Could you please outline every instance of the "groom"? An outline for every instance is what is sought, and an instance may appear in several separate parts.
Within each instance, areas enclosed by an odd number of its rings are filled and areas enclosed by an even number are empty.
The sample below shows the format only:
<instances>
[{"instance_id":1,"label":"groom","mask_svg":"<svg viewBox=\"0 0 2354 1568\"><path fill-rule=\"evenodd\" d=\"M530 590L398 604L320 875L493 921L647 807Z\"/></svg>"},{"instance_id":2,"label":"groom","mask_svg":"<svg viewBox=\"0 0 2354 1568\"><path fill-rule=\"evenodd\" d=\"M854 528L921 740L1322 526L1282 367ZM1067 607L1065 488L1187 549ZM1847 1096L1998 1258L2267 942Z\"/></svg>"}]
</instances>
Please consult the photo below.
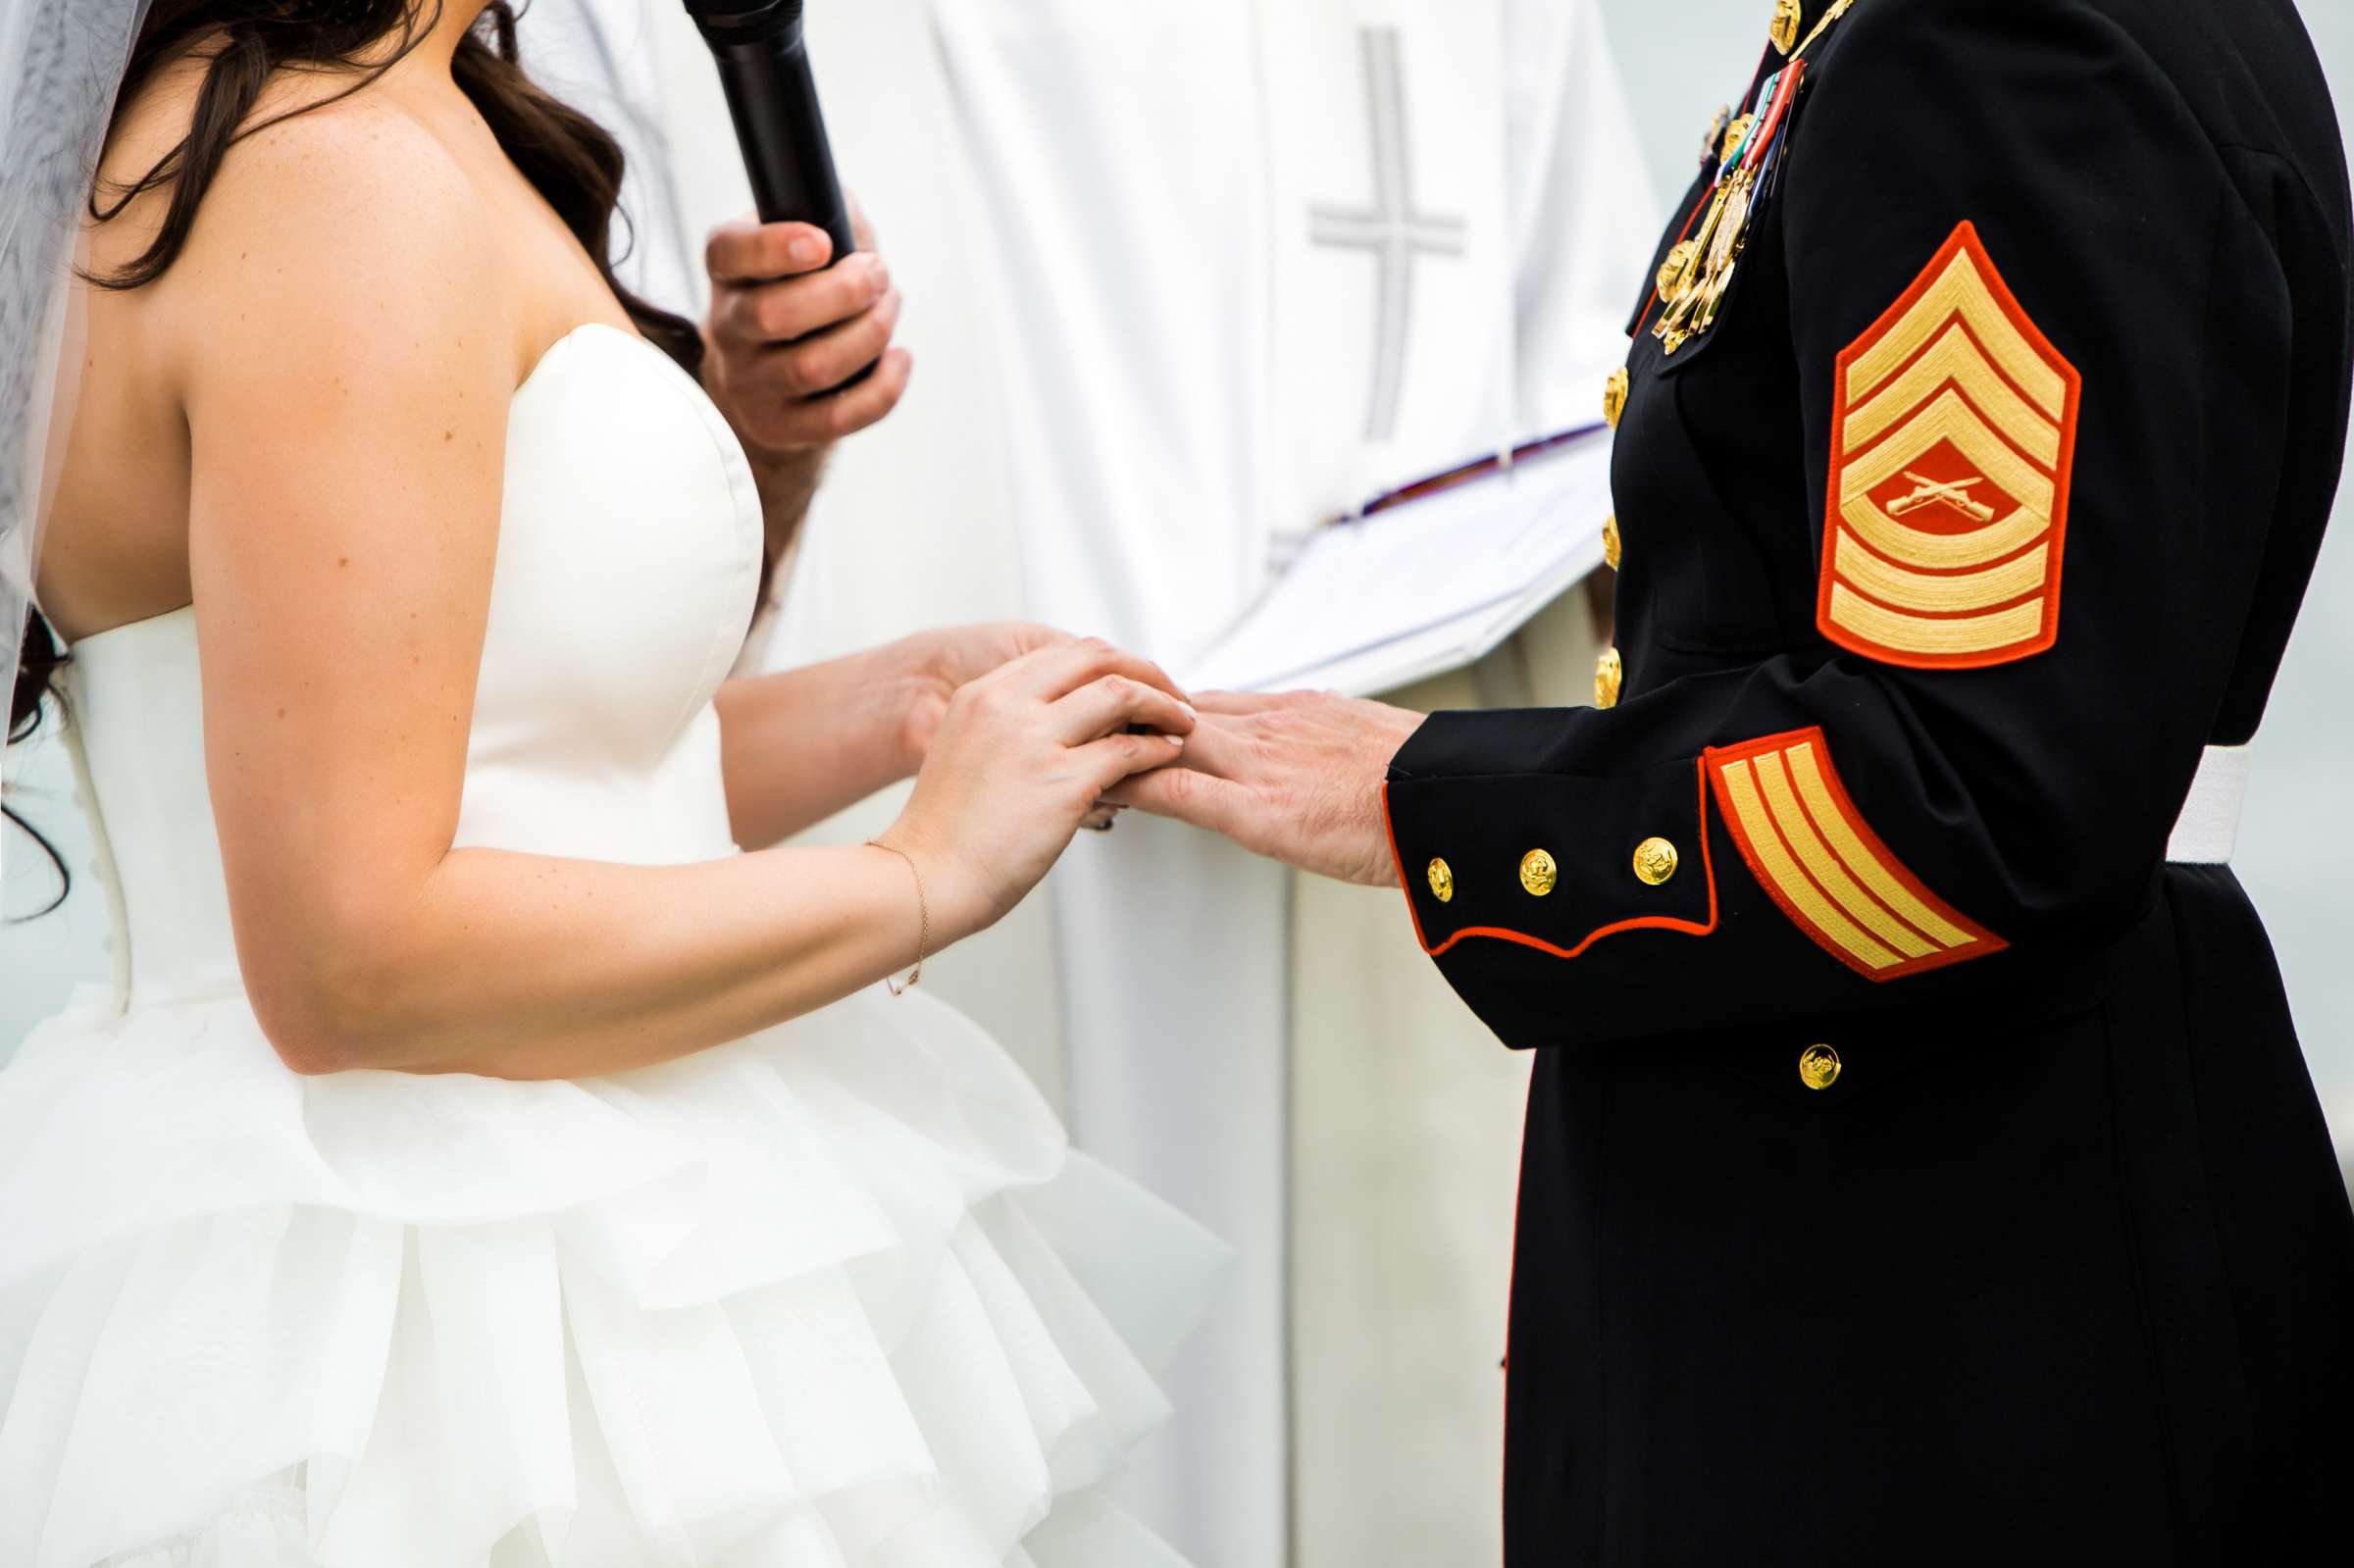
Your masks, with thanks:
<instances>
[{"instance_id":1,"label":"groom","mask_svg":"<svg viewBox=\"0 0 2354 1568\"><path fill-rule=\"evenodd\" d=\"M1331 695L1203 695L1182 767L1129 781L1115 796L1317 874L1406 890L1415 936L1464 1000L1508 1044L1536 1051L1523 1147L1507 1391L1506 1563L2295 1561L2344 1556L2344 1477L2354 1469L2354 1225L2262 927L2228 869L2244 763L2327 522L2346 444L2349 225L2342 144L2289 8L1921 5L1860 7L1804 80L1807 116L1774 181L1774 246L1753 247L1712 336L1635 340L1608 390L1626 591L1590 709L1414 715ZM1783 0L1768 67L1851 7ZM2241 161L2206 128L2261 123L2277 143ZM2096 78L2113 88L2089 110L2048 84Z\"/></svg>"}]
</instances>

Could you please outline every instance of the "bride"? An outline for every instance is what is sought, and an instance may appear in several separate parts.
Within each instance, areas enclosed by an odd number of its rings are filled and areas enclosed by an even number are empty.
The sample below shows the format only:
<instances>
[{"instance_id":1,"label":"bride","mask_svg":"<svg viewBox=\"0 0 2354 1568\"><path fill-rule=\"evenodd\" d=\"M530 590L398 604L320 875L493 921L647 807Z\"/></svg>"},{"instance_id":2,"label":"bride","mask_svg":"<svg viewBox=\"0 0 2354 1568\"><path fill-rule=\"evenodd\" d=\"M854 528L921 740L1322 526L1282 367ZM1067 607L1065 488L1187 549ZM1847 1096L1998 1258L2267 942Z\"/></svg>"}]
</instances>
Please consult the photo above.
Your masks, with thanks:
<instances>
[{"instance_id":1,"label":"bride","mask_svg":"<svg viewBox=\"0 0 2354 1568\"><path fill-rule=\"evenodd\" d=\"M943 633L816 670L732 683L792 463L751 458L696 378L702 336L616 287L604 249L620 169L610 139L532 87L512 62L514 15L483 0L155 0L135 37L80 233L71 425L53 417L39 597L70 653L56 679L115 913L118 983L34 1031L0 1082L0 1562L30 1568L786 1568L1168 1565L1175 1557L1102 1498L1099 1483L1162 1407L1144 1364L1171 1348L1215 1247L1176 1215L1066 1153L1059 1128L1007 1057L964 1021L890 979L1004 915L1045 874L1111 784L1173 759L1195 718L1165 675L1124 652L1021 627ZM912 798L874 845L781 848L786 835L912 771ZM881 305L809 343L863 364L889 335ZM889 405L907 370L896 351L853 405L809 405L845 425ZM70 29L131 6L55 0L30 25ZM821 275L860 309L886 297L879 268Z\"/></svg>"}]
</instances>

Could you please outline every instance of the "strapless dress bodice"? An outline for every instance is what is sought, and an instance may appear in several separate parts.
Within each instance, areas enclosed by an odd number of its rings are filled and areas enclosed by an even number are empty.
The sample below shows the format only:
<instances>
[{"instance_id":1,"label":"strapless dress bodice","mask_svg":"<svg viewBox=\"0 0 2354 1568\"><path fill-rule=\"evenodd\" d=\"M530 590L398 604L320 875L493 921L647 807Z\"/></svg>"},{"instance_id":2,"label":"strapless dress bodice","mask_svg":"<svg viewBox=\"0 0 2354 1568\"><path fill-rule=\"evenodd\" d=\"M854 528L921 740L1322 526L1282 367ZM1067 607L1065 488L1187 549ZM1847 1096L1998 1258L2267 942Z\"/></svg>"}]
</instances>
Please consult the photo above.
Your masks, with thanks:
<instances>
[{"instance_id":1,"label":"strapless dress bodice","mask_svg":"<svg viewBox=\"0 0 2354 1568\"><path fill-rule=\"evenodd\" d=\"M641 864L681 863L732 854L713 697L743 642L757 593L763 522L752 473L731 430L689 376L647 341L594 324L577 329L548 350L511 401L496 562L468 751L456 845ZM79 640L66 675L87 803L100 834L100 873L116 911L118 965L131 1006L216 993L239 986L226 886L206 779L198 615L190 607Z\"/></svg>"},{"instance_id":2,"label":"strapless dress bodice","mask_svg":"<svg viewBox=\"0 0 2354 1568\"><path fill-rule=\"evenodd\" d=\"M78 1568L1166 1568L1177 1560L1102 1493L1119 1455L1167 1409L1150 1374L1203 1303L1219 1248L1194 1225L1070 1152L1051 1111L1002 1049L941 1001L876 987L735 1040L599 1079L526 1081L362 1070L297 1077L279 1056L241 986L205 771L199 609L83 638L70 667L71 737L117 918L117 984L85 988L0 1066L0 1565ZM495 564L455 843L609 862L672 864L732 855L713 695L743 645L757 591L762 523L749 464L693 379L631 333L585 327L553 346L513 398Z\"/></svg>"}]
</instances>

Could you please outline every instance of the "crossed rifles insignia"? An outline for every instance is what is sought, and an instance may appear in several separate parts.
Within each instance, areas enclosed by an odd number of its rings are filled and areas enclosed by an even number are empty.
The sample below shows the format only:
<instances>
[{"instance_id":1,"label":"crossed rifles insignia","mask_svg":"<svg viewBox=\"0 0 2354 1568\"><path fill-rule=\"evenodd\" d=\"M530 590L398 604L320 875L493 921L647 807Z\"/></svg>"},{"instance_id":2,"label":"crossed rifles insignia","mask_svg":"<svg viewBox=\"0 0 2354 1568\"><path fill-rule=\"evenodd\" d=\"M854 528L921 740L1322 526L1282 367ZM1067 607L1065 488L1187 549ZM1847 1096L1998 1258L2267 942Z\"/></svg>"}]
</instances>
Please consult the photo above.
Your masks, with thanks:
<instances>
[{"instance_id":1,"label":"crossed rifles insignia","mask_svg":"<svg viewBox=\"0 0 2354 1568\"><path fill-rule=\"evenodd\" d=\"M1913 494L1889 504L1886 510L1891 517L1903 517L1930 505L1941 503L1982 525L1992 523L1997 515L1995 509L1972 498L1968 491L1985 481L1977 476L1952 481L1940 481L1908 470L1904 478L1919 486Z\"/></svg>"},{"instance_id":2,"label":"crossed rifles insignia","mask_svg":"<svg viewBox=\"0 0 2354 1568\"><path fill-rule=\"evenodd\" d=\"M2081 381L2077 373L2036 327L2005 282L1972 225L1963 224L1895 307L1841 355L1817 626L1832 642L1885 663L1921 668L1970 668L2008 663L2049 649L2058 635L2061 574Z\"/></svg>"}]
</instances>

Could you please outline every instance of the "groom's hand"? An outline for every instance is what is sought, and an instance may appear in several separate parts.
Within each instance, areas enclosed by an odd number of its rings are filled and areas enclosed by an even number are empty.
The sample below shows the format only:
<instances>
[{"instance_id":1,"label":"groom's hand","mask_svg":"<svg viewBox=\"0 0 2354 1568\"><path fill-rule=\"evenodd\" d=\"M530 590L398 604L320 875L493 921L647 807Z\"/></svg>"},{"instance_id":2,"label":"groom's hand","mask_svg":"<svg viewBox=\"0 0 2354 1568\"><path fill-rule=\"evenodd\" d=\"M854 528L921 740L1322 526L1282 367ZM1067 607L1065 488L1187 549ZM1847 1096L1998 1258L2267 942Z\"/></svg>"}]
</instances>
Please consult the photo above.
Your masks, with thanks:
<instances>
[{"instance_id":1,"label":"groom's hand","mask_svg":"<svg viewBox=\"0 0 2354 1568\"><path fill-rule=\"evenodd\" d=\"M1212 692L1194 697L1200 718L1180 764L1129 779L1105 798L1225 835L1249 849L1316 874L1367 885L1398 885L1382 798L1389 763L1423 721L1424 716L1375 702L1305 692L1270 696Z\"/></svg>"}]
</instances>

